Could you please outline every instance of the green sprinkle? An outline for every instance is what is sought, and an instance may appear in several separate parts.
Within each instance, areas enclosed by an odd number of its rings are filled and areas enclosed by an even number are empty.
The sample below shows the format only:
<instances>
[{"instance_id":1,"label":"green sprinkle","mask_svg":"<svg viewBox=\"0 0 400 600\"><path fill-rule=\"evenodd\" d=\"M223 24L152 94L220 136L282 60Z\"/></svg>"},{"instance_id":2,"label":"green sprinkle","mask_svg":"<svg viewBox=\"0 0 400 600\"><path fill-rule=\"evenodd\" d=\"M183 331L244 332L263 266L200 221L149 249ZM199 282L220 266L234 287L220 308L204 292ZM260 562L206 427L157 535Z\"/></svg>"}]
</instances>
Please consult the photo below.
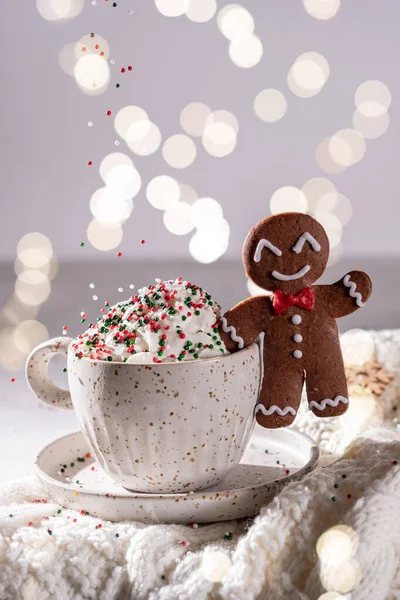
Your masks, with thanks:
<instances>
[{"instance_id":1,"label":"green sprinkle","mask_svg":"<svg viewBox=\"0 0 400 600\"><path fill-rule=\"evenodd\" d=\"M47 530L49 535L52 535L52 530L49 529Z\"/></svg>"},{"instance_id":2,"label":"green sprinkle","mask_svg":"<svg viewBox=\"0 0 400 600\"><path fill-rule=\"evenodd\" d=\"M198 343L198 348L203 348L203 344L202 343Z\"/></svg>"},{"instance_id":3,"label":"green sprinkle","mask_svg":"<svg viewBox=\"0 0 400 600\"><path fill-rule=\"evenodd\" d=\"M84 241L83 243L82 241L80 244L81 247L84 247L85 245Z\"/></svg>"},{"instance_id":4,"label":"green sprinkle","mask_svg":"<svg viewBox=\"0 0 400 600\"><path fill-rule=\"evenodd\" d=\"M81 323L85 323L86 320L85 319L81 319Z\"/></svg>"},{"instance_id":5,"label":"green sprinkle","mask_svg":"<svg viewBox=\"0 0 400 600\"><path fill-rule=\"evenodd\" d=\"M65 471L64 467L63 469L62 467L60 470L61 473L64 473Z\"/></svg>"},{"instance_id":6,"label":"green sprinkle","mask_svg":"<svg viewBox=\"0 0 400 600\"><path fill-rule=\"evenodd\" d=\"M337 499L337 497L336 496L332 496L331 499L334 503Z\"/></svg>"},{"instance_id":7,"label":"green sprinkle","mask_svg":"<svg viewBox=\"0 0 400 600\"><path fill-rule=\"evenodd\" d=\"M229 532L225 534L224 537L225 540L231 540L233 536L234 535L230 532Z\"/></svg>"},{"instance_id":8,"label":"green sprinkle","mask_svg":"<svg viewBox=\"0 0 400 600\"><path fill-rule=\"evenodd\" d=\"M123 362L127 362L128 358L124 358L123 361Z\"/></svg>"},{"instance_id":9,"label":"green sprinkle","mask_svg":"<svg viewBox=\"0 0 400 600\"><path fill-rule=\"evenodd\" d=\"M9 517L13 518L13 514L9 514Z\"/></svg>"},{"instance_id":10,"label":"green sprinkle","mask_svg":"<svg viewBox=\"0 0 400 600\"><path fill-rule=\"evenodd\" d=\"M165 580L167 578L165 577L167 576L163 575L162 574L161 579Z\"/></svg>"},{"instance_id":11,"label":"green sprinkle","mask_svg":"<svg viewBox=\"0 0 400 600\"><path fill-rule=\"evenodd\" d=\"M188 318L184 315L181 317L183 321L186 321L187 319Z\"/></svg>"},{"instance_id":12,"label":"green sprinkle","mask_svg":"<svg viewBox=\"0 0 400 600\"><path fill-rule=\"evenodd\" d=\"M72 461L70 464L71 467L74 467L75 465L74 461L73 463Z\"/></svg>"},{"instance_id":13,"label":"green sprinkle","mask_svg":"<svg viewBox=\"0 0 400 600\"><path fill-rule=\"evenodd\" d=\"M163 356L163 351L161 350L157 352L157 353L159 357Z\"/></svg>"},{"instance_id":14,"label":"green sprinkle","mask_svg":"<svg viewBox=\"0 0 400 600\"><path fill-rule=\"evenodd\" d=\"M209 306L212 306L213 304L212 300L211 302L210 300L208 303Z\"/></svg>"},{"instance_id":15,"label":"green sprinkle","mask_svg":"<svg viewBox=\"0 0 400 600\"><path fill-rule=\"evenodd\" d=\"M268 450L266 448L265 453L268 453Z\"/></svg>"},{"instance_id":16,"label":"green sprinkle","mask_svg":"<svg viewBox=\"0 0 400 600\"><path fill-rule=\"evenodd\" d=\"M218 333L219 329L217 328L213 328L214 333Z\"/></svg>"},{"instance_id":17,"label":"green sprinkle","mask_svg":"<svg viewBox=\"0 0 400 600\"><path fill-rule=\"evenodd\" d=\"M58 509L57 512L57 514L61 514L62 510L60 509Z\"/></svg>"},{"instance_id":18,"label":"green sprinkle","mask_svg":"<svg viewBox=\"0 0 400 600\"><path fill-rule=\"evenodd\" d=\"M275 462L278 464L280 464L280 461L278 460Z\"/></svg>"},{"instance_id":19,"label":"green sprinkle","mask_svg":"<svg viewBox=\"0 0 400 600\"><path fill-rule=\"evenodd\" d=\"M116 85L116 88L119 88L120 86L120 85L118 82Z\"/></svg>"},{"instance_id":20,"label":"green sprinkle","mask_svg":"<svg viewBox=\"0 0 400 600\"><path fill-rule=\"evenodd\" d=\"M83 457L78 457L77 460L79 462L85 462L85 458Z\"/></svg>"},{"instance_id":21,"label":"green sprinkle","mask_svg":"<svg viewBox=\"0 0 400 600\"><path fill-rule=\"evenodd\" d=\"M209 348L212 349L214 348L214 345L213 344L209 344Z\"/></svg>"},{"instance_id":22,"label":"green sprinkle","mask_svg":"<svg viewBox=\"0 0 400 600\"><path fill-rule=\"evenodd\" d=\"M338 483L334 484L334 488L336 488L336 489L340 486L337 484Z\"/></svg>"},{"instance_id":23,"label":"green sprinkle","mask_svg":"<svg viewBox=\"0 0 400 600\"><path fill-rule=\"evenodd\" d=\"M200 314L200 310L196 310L195 313L196 316L199 316Z\"/></svg>"},{"instance_id":24,"label":"green sprinkle","mask_svg":"<svg viewBox=\"0 0 400 600\"><path fill-rule=\"evenodd\" d=\"M194 353L193 356L195 359L199 358L199 355L196 353Z\"/></svg>"},{"instance_id":25,"label":"green sprinkle","mask_svg":"<svg viewBox=\"0 0 400 600\"><path fill-rule=\"evenodd\" d=\"M63 368L63 371L64 373L67 372L67 368Z\"/></svg>"},{"instance_id":26,"label":"green sprinkle","mask_svg":"<svg viewBox=\"0 0 400 600\"><path fill-rule=\"evenodd\" d=\"M221 341L217 341L216 344L216 345L220 345L223 343Z\"/></svg>"},{"instance_id":27,"label":"green sprinkle","mask_svg":"<svg viewBox=\"0 0 400 600\"><path fill-rule=\"evenodd\" d=\"M112 357L110 356L108 356L107 359L110 363L112 361Z\"/></svg>"}]
</instances>

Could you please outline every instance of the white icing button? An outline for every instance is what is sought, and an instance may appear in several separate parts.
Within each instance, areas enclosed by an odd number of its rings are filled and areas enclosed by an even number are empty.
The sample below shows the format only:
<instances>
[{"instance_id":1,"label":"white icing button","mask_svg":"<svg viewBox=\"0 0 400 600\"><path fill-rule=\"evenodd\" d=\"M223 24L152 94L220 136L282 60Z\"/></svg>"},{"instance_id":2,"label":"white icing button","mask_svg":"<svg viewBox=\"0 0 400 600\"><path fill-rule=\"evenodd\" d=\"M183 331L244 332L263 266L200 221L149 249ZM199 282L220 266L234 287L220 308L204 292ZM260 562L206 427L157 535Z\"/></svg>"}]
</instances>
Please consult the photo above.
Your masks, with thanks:
<instances>
[{"instance_id":1,"label":"white icing button","mask_svg":"<svg viewBox=\"0 0 400 600\"><path fill-rule=\"evenodd\" d=\"M293 356L298 359L302 357L302 352L299 350L297 350L293 352Z\"/></svg>"},{"instance_id":2,"label":"white icing button","mask_svg":"<svg viewBox=\"0 0 400 600\"><path fill-rule=\"evenodd\" d=\"M296 334L294 337L294 341L297 343L301 343L303 340L303 336L299 334Z\"/></svg>"},{"instance_id":3,"label":"white icing button","mask_svg":"<svg viewBox=\"0 0 400 600\"><path fill-rule=\"evenodd\" d=\"M299 325L302 321L302 319L300 315L296 314L292 316L292 323L296 325Z\"/></svg>"}]
</instances>

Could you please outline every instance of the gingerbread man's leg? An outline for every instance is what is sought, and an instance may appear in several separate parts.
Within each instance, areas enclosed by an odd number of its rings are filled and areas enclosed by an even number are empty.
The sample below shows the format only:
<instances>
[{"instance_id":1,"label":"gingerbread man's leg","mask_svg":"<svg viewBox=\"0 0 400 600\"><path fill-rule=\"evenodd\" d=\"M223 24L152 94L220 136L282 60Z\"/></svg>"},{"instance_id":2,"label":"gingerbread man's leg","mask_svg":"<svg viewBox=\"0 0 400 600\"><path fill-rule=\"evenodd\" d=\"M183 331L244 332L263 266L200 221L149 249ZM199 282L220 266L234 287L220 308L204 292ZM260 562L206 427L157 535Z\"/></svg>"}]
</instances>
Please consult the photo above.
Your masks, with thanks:
<instances>
[{"instance_id":1,"label":"gingerbread man's leg","mask_svg":"<svg viewBox=\"0 0 400 600\"><path fill-rule=\"evenodd\" d=\"M348 408L348 390L344 366L339 341L335 340L319 349L310 362L306 365L306 387L309 407L316 416L321 417L329 417L342 415Z\"/></svg>"},{"instance_id":2,"label":"gingerbread man's leg","mask_svg":"<svg viewBox=\"0 0 400 600\"><path fill-rule=\"evenodd\" d=\"M304 371L296 365L293 369L283 368L283 365L277 365L275 369L270 365L265 367L264 377L257 405L255 411L257 421L262 427L269 428L275 428L286 427L292 424L296 416L300 404L304 379Z\"/></svg>"}]
</instances>

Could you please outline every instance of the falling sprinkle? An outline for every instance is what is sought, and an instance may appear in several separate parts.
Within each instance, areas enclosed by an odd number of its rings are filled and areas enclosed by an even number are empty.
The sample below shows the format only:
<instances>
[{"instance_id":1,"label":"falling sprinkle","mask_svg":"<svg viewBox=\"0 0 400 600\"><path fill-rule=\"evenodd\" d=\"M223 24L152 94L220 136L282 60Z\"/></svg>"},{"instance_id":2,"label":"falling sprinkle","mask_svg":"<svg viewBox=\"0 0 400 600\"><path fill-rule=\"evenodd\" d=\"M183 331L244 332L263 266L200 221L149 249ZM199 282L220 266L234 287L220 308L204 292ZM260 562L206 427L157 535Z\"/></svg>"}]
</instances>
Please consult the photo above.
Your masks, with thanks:
<instances>
[{"instance_id":1,"label":"falling sprinkle","mask_svg":"<svg viewBox=\"0 0 400 600\"><path fill-rule=\"evenodd\" d=\"M120 70L121 73L125 73L126 70L123 66Z\"/></svg>"},{"instance_id":2,"label":"falling sprinkle","mask_svg":"<svg viewBox=\"0 0 400 600\"><path fill-rule=\"evenodd\" d=\"M123 292L123 288L121 287L119 287L118 290L118 292L122 293Z\"/></svg>"},{"instance_id":3,"label":"falling sprinkle","mask_svg":"<svg viewBox=\"0 0 400 600\"><path fill-rule=\"evenodd\" d=\"M89 121L88 123L88 127L93 127L93 122Z\"/></svg>"},{"instance_id":4,"label":"falling sprinkle","mask_svg":"<svg viewBox=\"0 0 400 600\"><path fill-rule=\"evenodd\" d=\"M16 381L14 377L12 377L11 379L10 377L10 382L13 383Z\"/></svg>"},{"instance_id":5,"label":"falling sprinkle","mask_svg":"<svg viewBox=\"0 0 400 600\"><path fill-rule=\"evenodd\" d=\"M336 496L332 496L331 499L334 503L337 499L337 497Z\"/></svg>"},{"instance_id":6,"label":"falling sprinkle","mask_svg":"<svg viewBox=\"0 0 400 600\"><path fill-rule=\"evenodd\" d=\"M113 143L117 146L121 145L119 144L121 143L117 140Z\"/></svg>"},{"instance_id":7,"label":"falling sprinkle","mask_svg":"<svg viewBox=\"0 0 400 600\"><path fill-rule=\"evenodd\" d=\"M66 373L67 372L67 368L63 368L63 372Z\"/></svg>"},{"instance_id":8,"label":"falling sprinkle","mask_svg":"<svg viewBox=\"0 0 400 600\"><path fill-rule=\"evenodd\" d=\"M130 284L129 287L130 289L134 289L135 285L134 284Z\"/></svg>"},{"instance_id":9,"label":"falling sprinkle","mask_svg":"<svg viewBox=\"0 0 400 600\"><path fill-rule=\"evenodd\" d=\"M122 252L118 252L117 255L117 257L122 257Z\"/></svg>"},{"instance_id":10,"label":"falling sprinkle","mask_svg":"<svg viewBox=\"0 0 400 600\"><path fill-rule=\"evenodd\" d=\"M93 295L93 297L92 297L94 301L97 301L98 300L98 296L97 295Z\"/></svg>"},{"instance_id":11,"label":"falling sprinkle","mask_svg":"<svg viewBox=\"0 0 400 600\"><path fill-rule=\"evenodd\" d=\"M95 289L95 284L94 283L90 283L89 285L90 289Z\"/></svg>"},{"instance_id":12,"label":"falling sprinkle","mask_svg":"<svg viewBox=\"0 0 400 600\"><path fill-rule=\"evenodd\" d=\"M141 244L145 244L145 240L143 238L141 241Z\"/></svg>"},{"instance_id":13,"label":"falling sprinkle","mask_svg":"<svg viewBox=\"0 0 400 600\"><path fill-rule=\"evenodd\" d=\"M84 241L83 243L82 241L80 244L81 247L84 247L85 245Z\"/></svg>"},{"instance_id":14,"label":"falling sprinkle","mask_svg":"<svg viewBox=\"0 0 400 600\"><path fill-rule=\"evenodd\" d=\"M92 166L93 162L92 164L92 161L88 161L87 164L88 166Z\"/></svg>"},{"instance_id":15,"label":"falling sprinkle","mask_svg":"<svg viewBox=\"0 0 400 600\"><path fill-rule=\"evenodd\" d=\"M108 110L106 113L107 116L111 116L112 114L111 110Z\"/></svg>"},{"instance_id":16,"label":"falling sprinkle","mask_svg":"<svg viewBox=\"0 0 400 600\"><path fill-rule=\"evenodd\" d=\"M86 315L85 311L84 313L82 310L80 314L82 319L85 319L87 315Z\"/></svg>"}]
</instances>

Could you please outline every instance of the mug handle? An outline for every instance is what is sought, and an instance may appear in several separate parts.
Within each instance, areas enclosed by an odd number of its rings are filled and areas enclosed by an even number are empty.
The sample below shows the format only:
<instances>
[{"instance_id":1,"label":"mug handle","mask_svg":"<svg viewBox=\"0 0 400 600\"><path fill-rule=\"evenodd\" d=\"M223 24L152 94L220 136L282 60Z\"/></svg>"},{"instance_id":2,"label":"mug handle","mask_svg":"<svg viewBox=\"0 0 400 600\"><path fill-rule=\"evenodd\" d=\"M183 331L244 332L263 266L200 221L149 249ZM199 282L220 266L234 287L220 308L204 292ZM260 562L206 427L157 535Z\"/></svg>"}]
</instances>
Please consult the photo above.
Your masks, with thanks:
<instances>
[{"instance_id":1,"label":"mug handle","mask_svg":"<svg viewBox=\"0 0 400 600\"><path fill-rule=\"evenodd\" d=\"M62 409L72 409L73 405L71 400L70 391L59 388L49 377L48 370L50 360L54 355L59 354L67 356L69 346L73 338L57 337L38 345L30 354L26 363L26 380L30 389L39 400L54 407Z\"/></svg>"}]
</instances>

